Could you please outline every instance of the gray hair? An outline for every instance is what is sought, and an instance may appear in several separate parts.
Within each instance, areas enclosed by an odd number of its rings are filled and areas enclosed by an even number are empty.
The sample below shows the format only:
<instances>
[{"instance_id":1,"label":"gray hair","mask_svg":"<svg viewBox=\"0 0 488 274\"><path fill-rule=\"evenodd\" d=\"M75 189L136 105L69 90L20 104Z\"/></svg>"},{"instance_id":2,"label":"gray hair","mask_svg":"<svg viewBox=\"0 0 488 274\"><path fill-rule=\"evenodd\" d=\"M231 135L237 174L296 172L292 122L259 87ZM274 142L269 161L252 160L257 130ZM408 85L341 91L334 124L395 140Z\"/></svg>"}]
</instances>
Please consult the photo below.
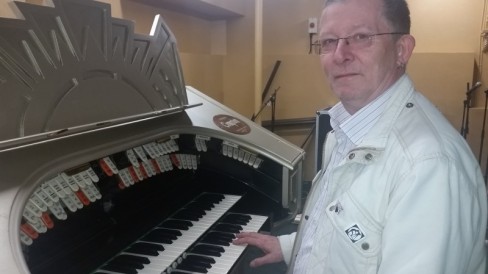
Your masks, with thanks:
<instances>
[{"instance_id":1,"label":"gray hair","mask_svg":"<svg viewBox=\"0 0 488 274\"><path fill-rule=\"evenodd\" d=\"M385 17L392 27L394 32L406 33L410 33L411 22L410 17L410 12L406 0L383 0L383 9L384 7L383 13ZM329 4L347 1L345 0L325 0L324 7L327 7Z\"/></svg>"}]
</instances>

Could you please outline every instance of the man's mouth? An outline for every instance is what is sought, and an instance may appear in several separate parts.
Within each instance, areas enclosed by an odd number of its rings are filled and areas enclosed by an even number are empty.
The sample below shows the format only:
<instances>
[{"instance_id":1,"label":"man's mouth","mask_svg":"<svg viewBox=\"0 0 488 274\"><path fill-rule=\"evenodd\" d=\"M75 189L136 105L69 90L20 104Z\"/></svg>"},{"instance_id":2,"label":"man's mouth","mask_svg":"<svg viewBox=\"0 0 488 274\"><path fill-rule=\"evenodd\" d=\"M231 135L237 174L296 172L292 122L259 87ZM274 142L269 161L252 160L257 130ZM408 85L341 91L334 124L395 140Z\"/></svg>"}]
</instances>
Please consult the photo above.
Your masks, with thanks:
<instances>
[{"instance_id":1,"label":"man's mouth","mask_svg":"<svg viewBox=\"0 0 488 274\"><path fill-rule=\"evenodd\" d=\"M351 76L356 76L359 74L355 73L346 73L342 74L339 74L334 76L335 81L336 80L339 80L344 78L353 77Z\"/></svg>"}]
</instances>

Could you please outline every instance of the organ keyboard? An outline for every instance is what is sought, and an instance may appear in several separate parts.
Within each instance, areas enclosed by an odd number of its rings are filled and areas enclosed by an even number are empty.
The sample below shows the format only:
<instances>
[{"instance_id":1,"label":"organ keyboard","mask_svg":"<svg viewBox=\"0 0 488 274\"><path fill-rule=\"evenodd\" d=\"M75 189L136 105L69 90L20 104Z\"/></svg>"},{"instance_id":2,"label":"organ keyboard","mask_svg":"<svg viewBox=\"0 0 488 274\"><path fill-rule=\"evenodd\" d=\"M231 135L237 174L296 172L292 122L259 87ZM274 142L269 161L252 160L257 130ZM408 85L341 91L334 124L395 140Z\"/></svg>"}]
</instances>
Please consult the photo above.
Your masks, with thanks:
<instances>
[{"instance_id":1,"label":"organ keyboard","mask_svg":"<svg viewBox=\"0 0 488 274\"><path fill-rule=\"evenodd\" d=\"M171 217L154 228L97 270L97 273L142 273L146 274L179 273L228 273L246 247L232 245L231 242L235 234L244 231L258 232L268 218L264 216L230 213L226 213L240 197L232 195L203 194L193 202L179 210Z\"/></svg>"},{"instance_id":2,"label":"organ keyboard","mask_svg":"<svg viewBox=\"0 0 488 274\"><path fill-rule=\"evenodd\" d=\"M2 126L0 135L0 273L69 273L73 274L98 273L236 273L240 268L239 261L246 247L231 245L230 240L240 231L270 230L293 219L300 208L302 163L305 152L184 83L174 37L160 16L156 16L150 36L134 34L132 22L110 17L110 5L90 0L53 0L54 6L50 7L15 2L25 19L0 19L0 122Z\"/></svg>"}]
</instances>

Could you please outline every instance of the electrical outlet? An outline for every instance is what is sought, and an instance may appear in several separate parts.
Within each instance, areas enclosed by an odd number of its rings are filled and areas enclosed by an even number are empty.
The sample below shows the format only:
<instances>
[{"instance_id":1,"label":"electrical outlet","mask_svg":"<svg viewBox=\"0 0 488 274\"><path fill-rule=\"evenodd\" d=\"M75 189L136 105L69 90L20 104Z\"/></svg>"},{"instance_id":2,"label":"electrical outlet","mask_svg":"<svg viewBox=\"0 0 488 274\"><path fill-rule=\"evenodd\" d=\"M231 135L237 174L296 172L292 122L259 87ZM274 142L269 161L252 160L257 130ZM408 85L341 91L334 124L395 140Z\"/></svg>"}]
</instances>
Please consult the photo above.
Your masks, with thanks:
<instances>
[{"instance_id":1,"label":"electrical outlet","mask_svg":"<svg viewBox=\"0 0 488 274\"><path fill-rule=\"evenodd\" d=\"M311 34L317 34L318 30L317 22L317 18L316 17L312 17L308 19L308 32Z\"/></svg>"}]
</instances>

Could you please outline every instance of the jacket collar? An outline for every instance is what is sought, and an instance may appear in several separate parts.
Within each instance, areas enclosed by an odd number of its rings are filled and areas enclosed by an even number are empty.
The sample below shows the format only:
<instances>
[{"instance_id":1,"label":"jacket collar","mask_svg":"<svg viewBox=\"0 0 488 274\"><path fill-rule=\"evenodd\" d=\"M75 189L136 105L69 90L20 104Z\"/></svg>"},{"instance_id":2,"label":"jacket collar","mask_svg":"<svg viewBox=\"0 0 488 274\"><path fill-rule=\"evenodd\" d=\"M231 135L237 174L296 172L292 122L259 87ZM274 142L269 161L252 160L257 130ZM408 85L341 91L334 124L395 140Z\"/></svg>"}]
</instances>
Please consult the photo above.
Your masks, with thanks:
<instances>
[{"instance_id":1,"label":"jacket collar","mask_svg":"<svg viewBox=\"0 0 488 274\"><path fill-rule=\"evenodd\" d=\"M412 82L408 75L405 74L392 86L393 92L385 110L377 122L366 135L361 143L358 147L367 147L382 150L385 148L388 138L392 131L400 114L414 93L414 87Z\"/></svg>"}]
</instances>

